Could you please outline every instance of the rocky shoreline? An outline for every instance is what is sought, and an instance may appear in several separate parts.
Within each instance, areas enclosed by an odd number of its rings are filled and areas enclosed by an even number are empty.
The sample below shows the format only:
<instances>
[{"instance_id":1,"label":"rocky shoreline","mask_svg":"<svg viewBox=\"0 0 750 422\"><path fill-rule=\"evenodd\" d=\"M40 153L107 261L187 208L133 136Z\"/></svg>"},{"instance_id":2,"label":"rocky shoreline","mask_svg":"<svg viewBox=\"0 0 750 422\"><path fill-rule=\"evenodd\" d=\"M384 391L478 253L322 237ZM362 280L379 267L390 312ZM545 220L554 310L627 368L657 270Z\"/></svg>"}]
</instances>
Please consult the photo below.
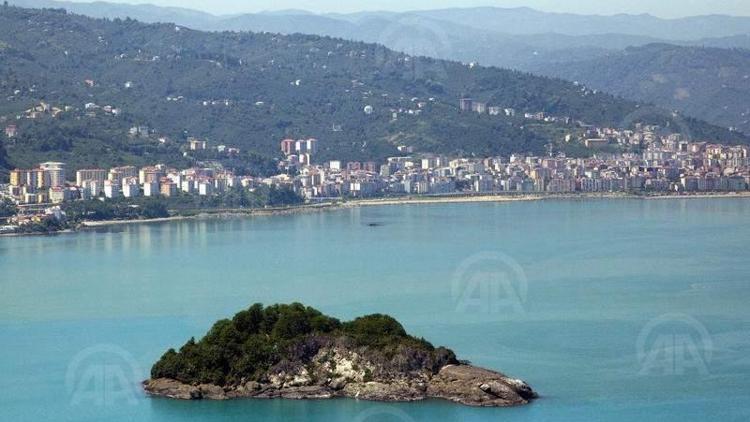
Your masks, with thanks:
<instances>
[{"instance_id":1,"label":"rocky shoreline","mask_svg":"<svg viewBox=\"0 0 750 422\"><path fill-rule=\"evenodd\" d=\"M469 406L490 407L506 407L527 404L538 396L524 381L508 377L500 373L465 364L445 365L435 375L426 373L373 381L355 380L342 377L315 382L305 377L284 378L280 377L266 383L251 381L235 386L221 386L210 384L189 385L175 380L163 378L144 381L143 386L146 392L153 396L182 400L274 399L316 400L338 398L350 398L373 401L394 402L410 402L428 399L441 399Z\"/></svg>"}]
</instances>

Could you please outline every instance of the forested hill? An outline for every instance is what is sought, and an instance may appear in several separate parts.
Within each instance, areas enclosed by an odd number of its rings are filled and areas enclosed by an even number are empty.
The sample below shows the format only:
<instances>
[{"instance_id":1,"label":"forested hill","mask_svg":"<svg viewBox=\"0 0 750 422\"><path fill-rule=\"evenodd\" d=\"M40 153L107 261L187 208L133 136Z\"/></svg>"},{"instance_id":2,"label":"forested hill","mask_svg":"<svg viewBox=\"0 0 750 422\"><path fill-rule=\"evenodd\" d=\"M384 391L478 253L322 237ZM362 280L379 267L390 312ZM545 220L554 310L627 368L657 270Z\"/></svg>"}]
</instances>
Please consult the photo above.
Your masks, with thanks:
<instances>
[{"instance_id":1,"label":"forested hill","mask_svg":"<svg viewBox=\"0 0 750 422\"><path fill-rule=\"evenodd\" d=\"M152 130L179 142L189 136L204 138L212 145L226 144L270 158L278 155L278 141L284 137L315 137L321 140L321 158L359 159L380 158L396 153L396 146L406 144L420 151L485 155L518 152L542 152L546 143L560 139L567 129L554 124L529 125L521 119L458 112L458 99L465 96L516 110L571 117L589 123L615 125L633 120L627 116L649 119L635 103L596 93L567 82L510 71L405 55L376 45L315 36L256 33L204 33L169 24L144 24L130 20L102 20L68 14L61 10L39 10L0 6L0 94L5 100L0 107L0 116L18 125L20 136L5 145L12 165L28 165L40 159L61 159L75 166L180 160L179 147L169 143L150 143L127 136L127 130L134 125L148 125ZM692 134L727 141L746 141L734 133L696 121L690 121ZM39 101L66 110L54 118L16 119ZM117 118L83 110L85 104L110 105L122 110ZM373 113L363 112L369 104Z\"/></svg>"},{"instance_id":2,"label":"forested hill","mask_svg":"<svg viewBox=\"0 0 750 422\"><path fill-rule=\"evenodd\" d=\"M564 63L551 67L538 68L538 72L582 82L593 88L604 89L610 92L627 98L644 100L729 127L733 126L746 133L750 133L750 50L676 46L667 44L653 44L645 46L629 48L621 52L615 52L595 59Z\"/></svg>"}]
</instances>

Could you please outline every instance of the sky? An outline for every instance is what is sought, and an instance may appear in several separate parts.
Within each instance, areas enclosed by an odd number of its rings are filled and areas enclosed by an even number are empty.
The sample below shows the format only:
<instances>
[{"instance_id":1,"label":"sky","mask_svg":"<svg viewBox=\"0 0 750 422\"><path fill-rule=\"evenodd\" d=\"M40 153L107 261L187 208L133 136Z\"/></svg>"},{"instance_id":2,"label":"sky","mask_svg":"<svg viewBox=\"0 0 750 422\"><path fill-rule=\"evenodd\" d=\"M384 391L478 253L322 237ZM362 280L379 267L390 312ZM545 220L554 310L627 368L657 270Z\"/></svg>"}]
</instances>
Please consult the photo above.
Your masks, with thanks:
<instances>
[{"instance_id":1,"label":"sky","mask_svg":"<svg viewBox=\"0 0 750 422\"><path fill-rule=\"evenodd\" d=\"M270 10L301 9L316 12L335 12L344 13L368 10L380 10L399 11L456 7L494 6L501 7L520 7L524 6L545 11L584 14L599 14L608 15L620 13L637 14L647 13L664 18L674 18L688 16L712 14L722 14L744 16L750 16L750 0L251 0L247 1L231 0L107 0L112 2L129 3L149 3L164 6L175 6L205 11L216 14L248 13ZM87 2L93 0L73 0Z\"/></svg>"}]
</instances>

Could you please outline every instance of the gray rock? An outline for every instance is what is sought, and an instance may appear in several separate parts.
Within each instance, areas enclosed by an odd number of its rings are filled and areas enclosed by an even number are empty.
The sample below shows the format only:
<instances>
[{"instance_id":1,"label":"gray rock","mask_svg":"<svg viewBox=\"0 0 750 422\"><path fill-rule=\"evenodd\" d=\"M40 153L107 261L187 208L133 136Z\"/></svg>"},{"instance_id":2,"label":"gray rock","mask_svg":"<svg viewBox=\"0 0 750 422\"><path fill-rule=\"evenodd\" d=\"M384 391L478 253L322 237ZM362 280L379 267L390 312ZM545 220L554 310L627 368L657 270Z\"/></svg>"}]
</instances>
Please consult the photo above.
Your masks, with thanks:
<instances>
[{"instance_id":1,"label":"gray rock","mask_svg":"<svg viewBox=\"0 0 750 422\"><path fill-rule=\"evenodd\" d=\"M338 391L342 389L347 385L347 381L345 378L341 377L337 378L330 381L329 386L332 390Z\"/></svg>"},{"instance_id":2,"label":"gray rock","mask_svg":"<svg viewBox=\"0 0 750 422\"><path fill-rule=\"evenodd\" d=\"M500 373L468 365L446 365L434 375L427 373L407 373L367 382L354 382L341 377L331 379L326 385L310 385L294 386L277 382L262 383L250 381L238 386L220 386L209 384L194 386L167 379L157 379L144 382L144 389L152 395L185 400L196 400L200 399L219 400L234 398L248 398L325 399L337 397L347 397L367 400L393 402L399 401L404 402L434 398L443 399L471 406L490 406L494 407L522 405L537 397L536 393L523 381L507 377Z\"/></svg>"},{"instance_id":3,"label":"gray rock","mask_svg":"<svg viewBox=\"0 0 750 422\"><path fill-rule=\"evenodd\" d=\"M246 391L252 392L253 391L257 391L261 389L261 384L255 381L250 381L246 383L245 383L244 387Z\"/></svg>"},{"instance_id":4,"label":"gray rock","mask_svg":"<svg viewBox=\"0 0 750 422\"><path fill-rule=\"evenodd\" d=\"M509 378L500 373L467 365L448 365L443 368L430 380L427 393L428 397L440 398L472 406L490 406L499 407L525 404L536 396L526 383L519 380Z\"/></svg>"}]
</instances>

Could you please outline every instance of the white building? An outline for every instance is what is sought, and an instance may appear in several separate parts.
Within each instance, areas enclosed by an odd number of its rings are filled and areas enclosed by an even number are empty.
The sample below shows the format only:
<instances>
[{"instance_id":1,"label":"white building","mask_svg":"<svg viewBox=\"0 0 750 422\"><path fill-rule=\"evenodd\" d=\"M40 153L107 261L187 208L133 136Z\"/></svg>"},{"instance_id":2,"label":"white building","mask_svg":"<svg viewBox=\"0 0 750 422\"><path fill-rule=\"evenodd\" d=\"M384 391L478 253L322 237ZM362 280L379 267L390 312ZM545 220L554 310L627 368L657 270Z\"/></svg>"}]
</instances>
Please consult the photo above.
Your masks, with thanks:
<instances>
[{"instance_id":1,"label":"white building","mask_svg":"<svg viewBox=\"0 0 750 422\"><path fill-rule=\"evenodd\" d=\"M204 196L212 195L214 191L214 187L212 183L208 180L201 180L198 184L198 191L199 195Z\"/></svg>"},{"instance_id":2,"label":"white building","mask_svg":"<svg viewBox=\"0 0 750 422\"><path fill-rule=\"evenodd\" d=\"M159 196L160 194L160 187L158 182L148 182L143 184L143 190L144 196L149 197Z\"/></svg>"},{"instance_id":3,"label":"white building","mask_svg":"<svg viewBox=\"0 0 750 422\"><path fill-rule=\"evenodd\" d=\"M124 197L128 198L132 198L140 196L140 189L137 178L128 178L123 180L122 185L122 193Z\"/></svg>"},{"instance_id":4,"label":"white building","mask_svg":"<svg viewBox=\"0 0 750 422\"><path fill-rule=\"evenodd\" d=\"M104 193L105 197L111 199L118 198L120 195L120 185L113 182L109 180L104 182Z\"/></svg>"}]
</instances>

